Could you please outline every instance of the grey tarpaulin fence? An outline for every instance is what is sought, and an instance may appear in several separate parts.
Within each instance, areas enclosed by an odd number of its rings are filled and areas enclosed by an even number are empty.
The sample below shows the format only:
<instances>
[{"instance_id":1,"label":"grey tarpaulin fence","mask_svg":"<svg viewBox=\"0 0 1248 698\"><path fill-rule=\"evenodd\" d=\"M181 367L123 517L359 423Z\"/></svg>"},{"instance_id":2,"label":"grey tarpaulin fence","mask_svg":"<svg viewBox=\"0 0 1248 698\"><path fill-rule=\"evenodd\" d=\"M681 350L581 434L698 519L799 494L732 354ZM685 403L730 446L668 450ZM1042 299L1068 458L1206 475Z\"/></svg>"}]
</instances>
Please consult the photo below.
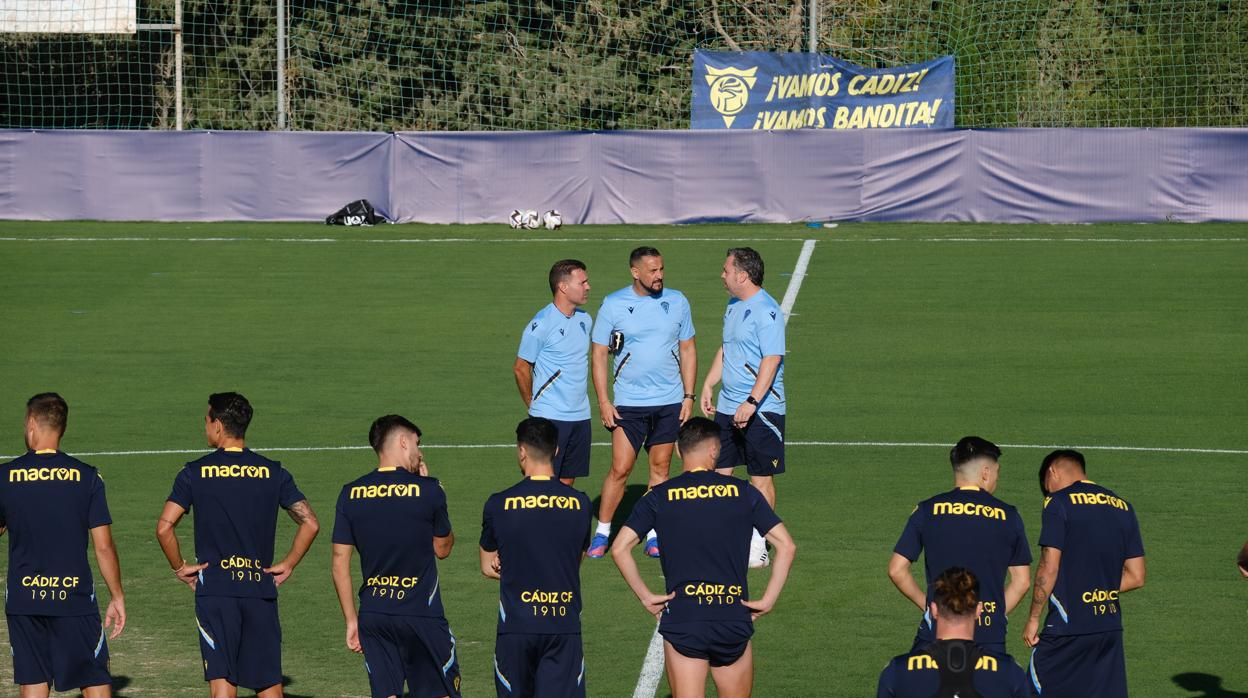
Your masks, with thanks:
<instances>
[{"instance_id":1,"label":"grey tarpaulin fence","mask_svg":"<svg viewBox=\"0 0 1248 698\"><path fill-rule=\"evenodd\" d=\"M431 133L32 131L0 130L0 219L239 221L320 220L348 201L365 197L392 220L437 223L503 223L511 208L560 209L567 223L688 223L712 221L773 222L809 220L1063 222L1130 221L1246 221L1248 212L1248 129L1069 129L798 131L435 132Z\"/></svg>"}]
</instances>

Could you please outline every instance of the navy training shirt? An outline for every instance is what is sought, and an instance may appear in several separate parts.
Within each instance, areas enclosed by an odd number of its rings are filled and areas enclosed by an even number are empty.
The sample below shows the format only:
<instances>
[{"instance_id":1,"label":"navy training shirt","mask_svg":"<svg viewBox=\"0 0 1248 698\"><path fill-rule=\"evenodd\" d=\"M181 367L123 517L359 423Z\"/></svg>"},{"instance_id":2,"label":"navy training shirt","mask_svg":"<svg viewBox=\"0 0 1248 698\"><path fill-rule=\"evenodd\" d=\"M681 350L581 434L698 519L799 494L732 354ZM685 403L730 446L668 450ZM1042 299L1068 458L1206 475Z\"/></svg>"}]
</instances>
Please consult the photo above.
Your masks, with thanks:
<instances>
[{"instance_id":1,"label":"navy training shirt","mask_svg":"<svg viewBox=\"0 0 1248 698\"><path fill-rule=\"evenodd\" d=\"M900 655L891 660L880 675L876 698L933 698L938 694L940 686L940 672L935 660L925 649L911 653ZM972 681L974 687L981 698L1029 698L1031 693L1025 672L1010 655L985 652L977 662Z\"/></svg>"},{"instance_id":2,"label":"navy training shirt","mask_svg":"<svg viewBox=\"0 0 1248 698\"><path fill-rule=\"evenodd\" d=\"M449 536L452 532L445 493L438 480L398 468L379 468L344 486L337 501L332 541L336 544L353 545L360 553L363 582L359 590L360 611L393 615L443 617L444 611L440 596L438 573L432 538Z\"/></svg>"},{"instance_id":3,"label":"navy training shirt","mask_svg":"<svg viewBox=\"0 0 1248 698\"><path fill-rule=\"evenodd\" d=\"M666 593L676 593L663 614L662 622L704 621L751 621L750 612L740 601L749 599L747 576L751 532L754 528L764 535L781 522L759 491L747 482L711 471L700 469L683 473L656 486L637 502L625 525L642 539L653 528L662 542L661 565L666 584Z\"/></svg>"},{"instance_id":4,"label":"navy training shirt","mask_svg":"<svg viewBox=\"0 0 1248 698\"><path fill-rule=\"evenodd\" d=\"M279 463L244 448L222 448L186 464L176 477L168 500L193 514L196 563L209 563L201 572L196 589L197 596L277 598L277 590L271 574L262 571L273 564L277 508L288 508L305 499L289 473Z\"/></svg>"},{"instance_id":5,"label":"navy training shirt","mask_svg":"<svg viewBox=\"0 0 1248 698\"><path fill-rule=\"evenodd\" d=\"M498 634L524 633L539 634L579 634L582 604L579 569L582 557L589 544L592 502L586 494L549 477L536 476L527 478L508 489L492 495L484 505L480 547L487 552L499 552L501 571Z\"/></svg>"},{"instance_id":6,"label":"navy training shirt","mask_svg":"<svg viewBox=\"0 0 1248 698\"><path fill-rule=\"evenodd\" d=\"M7 527L9 558L7 574L6 613L10 615L71 616L93 615L98 613L91 570L86 551L90 529L111 524L103 482L95 468L59 451L30 451L0 467L0 526Z\"/></svg>"},{"instance_id":7,"label":"navy training shirt","mask_svg":"<svg viewBox=\"0 0 1248 698\"><path fill-rule=\"evenodd\" d=\"M1016 509L983 490L974 486L957 488L920 502L910 516L893 551L914 563L923 552L926 578L927 602L930 606L933 582L948 568L957 567L969 569L979 581L979 595L983 608L974 638L979 644L1005 644L1007 621L1004 592L1007 569L1014 566L1029 565L1032 559L1022 520ZM926 609L923 622L932 627Z\"/></svg>"},{"instance_id":8,"label":"navy training shirt","mask_svg":"<svg viewBox=\"0 0 1248 698\"><path fill-rule=\"evenodd\" d=\"M1145 556L1137 518L1133 507L1106 488L1085 479L1053 494L1045 500L1039 545L1061 550L1062 554L1057 577L1050 598L1050 608L1041 634L1047 636L1088 634L1122 630L1118 596L1124 563L1127 559Z\"/></svg>"}]
</instances>

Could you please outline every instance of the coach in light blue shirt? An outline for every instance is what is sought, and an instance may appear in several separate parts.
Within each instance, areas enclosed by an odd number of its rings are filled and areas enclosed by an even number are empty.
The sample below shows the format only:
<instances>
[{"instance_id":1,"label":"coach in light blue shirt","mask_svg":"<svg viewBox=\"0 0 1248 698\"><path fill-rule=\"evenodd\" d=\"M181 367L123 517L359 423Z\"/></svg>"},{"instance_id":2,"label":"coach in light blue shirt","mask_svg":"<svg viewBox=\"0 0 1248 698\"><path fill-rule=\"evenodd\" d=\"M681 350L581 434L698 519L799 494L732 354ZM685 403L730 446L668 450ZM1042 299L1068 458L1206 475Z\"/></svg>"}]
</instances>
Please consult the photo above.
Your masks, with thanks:
<instances>
[{"instance_id":1,"label":"coach in light blue shirt","mask_svg":"<svg viewBox=\"0 0 1248 698\"><path fill-rule=\"evenodd\" d=\"M628 261L633 283L605 297L592 333L592 356L593 378L603 426L612 432L612 467L604 480L597 528L586 554L591 558L601 558L606 553L612 521L641 448L648 449L650 465L649 488L666 481L679 427L691 415L694 397L693 388L696 377L696 347L689 303L682 293L666 287L664 260L656 248L644 246L633 250ZM645 552L651 557L660 557L657 538L652 532L646 538ZM608 355L615 355L609 370Z\"/></svg>"},{"instance_id":2,"label":"coach in light blue shirt","mask_svg":"<svg viewBox=\"0 0 1248 698\"><path fill-rule=\"evenodd\" d=\"M548 280L554 299L533 317L524 329L513 370L518 388L530 416L546 418L554 422L559 432L558 452L553 462L555 473L565 484L572 485L576 477L588 476L591 439L589 402L587 392L588 367L587 362L592 320L588 313L579 308L588 301L590 287L585 264L578 260L568 259L555 262L550 271Z\"/></svg>"},{"instance_id":3,"label":"coach in light blue shirt","mask_svg":"<svg viewBox=\"0 0 1248 698\"><path fill-rule=\"evenodd\" d=\"M724 318L722 345L703 384L701 399L702 410L708 416L712 415L721 428L721 449L716 468L728 475L737 465L745 465L752 482L774 509L776 496L772 477L784 471L784 438L786 405L784 384L785 318L780 305L763 289L764 263L757 251L747 247L729 249L721 275L730 298ZM751 540L750 563L752 567L767 566L768 560L764 539L756 531ZM713 400L713 388L723 379L717 404Z\"/></svg>"}]
</instances>

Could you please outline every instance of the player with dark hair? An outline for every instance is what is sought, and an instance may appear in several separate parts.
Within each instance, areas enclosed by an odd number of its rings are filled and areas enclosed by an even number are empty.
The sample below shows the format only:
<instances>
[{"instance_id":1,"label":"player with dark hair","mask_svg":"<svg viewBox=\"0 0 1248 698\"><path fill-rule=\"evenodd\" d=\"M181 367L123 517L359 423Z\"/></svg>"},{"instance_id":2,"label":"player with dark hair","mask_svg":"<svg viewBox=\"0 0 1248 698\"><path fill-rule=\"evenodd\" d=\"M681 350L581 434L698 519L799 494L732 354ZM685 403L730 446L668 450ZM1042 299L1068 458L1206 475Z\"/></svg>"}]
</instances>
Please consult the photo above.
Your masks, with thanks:
<instances>
[{"instance_id":1,"label":"player with dark hair","mask_svg":"<svg viewBox=\"0 0 1248 698\"><path fill-rule=\"evenodd\" d=\"M15 680L23 698L46 698L54 686L57 691L80 690L85 698L105 698L111 695L111 678L105 630L111 627L110 640L119 636L127 621L118 557L111 533L111 522L103 482L95 468L58 450L67 425L68 405L57 393L41 393L28 400L25 427L27 453L0 466L0 535L9 532L6 609ZM85 545L90 538L101 573L111 596L102 625Z\"/></svg>"},{"instance_id":2,"label":"player with dark hair","mask_svg":"<svg viewBox=\"0 0 1248 698\"><path fill-rule=\"evenodd\" d=\"M529 415L550 419L559 430L558 452L554 465L556 474L564 484L572 485L576 477L588 476L589 471L591 437L589 400L587 394L588 369L586 357L589 348L592 319L588 313L579 308L588 301L590 286L584 262L568 259L556 262L550 270L549 279L553 300L532 318L523 332L513 370L518 389Z\"/></svg>"},{"instance_id":3,"label":"player with dark hair","mask_svg":"<svg viewBox=\"0 0 1248 698\"><path fill-rule=\"evenodd\" d=\"M602 558L607 551L612 519L622 498L627 481L642 448L649 450L649 488L667 480L678 427L690 417L693 407L697 355L690 306L683 293L665 287L665 267L658 249L643 246L634 249L630 256L631 285L606 296L599 311L592 333L592 375L603 425L612 432L612 465L604 480L599 506L597 528L588 550L589 558ZM644 549L650 557L659 557L658 539L650 531ZM614 355L610 394L608 390L608 354Z\"/></svg>"},{"instance_id":4,"label":"player with dark hair","mask_svg":"<svg viewBox=\"0 0 1248 698\"><path fill-rule=\"evenodd\" d=\"M1086 479L1086 463L1081 452L1063 448L1052 452L1043 460L1047 476L1044 489L1051 494L1044 500L1040 541L1042 551L1035 577L1030 616L1022 637L1033 650L1029 668L1035 696L1065 698L1085 697L1116 698L1128 696L1119 595L1144 586L1146 574L1144 551L1134 507L1113 492ZM1047 605L1049 611L1042 631L1039 617Z\"/></svg>"},{"instance_id":5,"label":"player with dark hair","mask_svg":"<svg viewBox=\"0 0 1248 698\"><path fill-rule=\"evenodd\" d=\"M480 546L481 571L485 576L500 580L500 595L494 663L496 688L498 697L569 698L586 696L585 668L580 619L582 605L579 569L588 541L591 502L587 495L554 479L552 462L557 450L558 430L548 419L531 416L517 425L517 458L524 480L490 497L484 505Z\"/></svg>"},{"instance_id":6,"label":"player with dark hair","mask_svg":"<svg viewBox=\"0 0 1248 698\"><path fill-rule=\"evenodd\" d=\"M924 612L913 645L916 650L925 646L935 637L936 622L929 612L934 582L941 571L954 567L970 569L979 581L982 591L979 598L984 611L977 618L975 641L980 645L998 652L1005 652L1007 615L1025 596L1029 582L1031 555L1022 520L1016 508L992 496L999 481L1001 451L995 444L976 436L966 436L950 450L950 462L953 468L954 489L920 502L912 512L896 545L888 567L888 575L899 591ZM911 566L923 553L927 593L921 590L911 574Z\"/></svg>"},{"instance_id":7,"label":"player with dark hair","mask_svg":"<svg viewBox=\"0 0 1248 698\"><path fill-rule=\"evenodd\" d=\"M241 394L229 392L210 395L205 420L206 439L215 451L188 463L178 474L157 524L156 536L176 578L195 591L195 610L205 677L214 698L235 697L239 686L254 690L262 698L274 698L282 696L281 633L276 589L286 581L307 552L320 529L315 515L291 475L281 464L245 448L245 435L253 415L251 404ZM279 562L273 563L277 508L285 508L298 527L289 552ZM194 506L195 563L187 563L182 554L175 527Z\"/></svg>"},{"instance_id":8,"label":"player with dark hair","mask_svg":"<svg viewBox=\"0 0 1248 698\"><path fill-rule=\"evenodd\" d=\"M782 308L763 288L764 266L761 256L749 247L729 249L720 275L730 296L724 319L722 344L703 383L700 400L703 413L714 418L721 428L721 448L716 468L729 475L736 466L745 464L751 482L762 494L771 508L775 509L776 495L773 476L785 471L784 444L786 401L784 384L785 318ZM760 531L751 533L750 567L759 567L768 565L768 553ZM713 402L713 388L722 381L718 402Z\"/></svg>"},{"instance_id":9,"label":"player with dark hair","mask_svg":"<svg viewBox=\"0 0 1248 698\"><path fill-rule=\"evenodd\" d=\"M407 418L391 414L376 419L369 430L369 442L379 459L376 469L344 486L337 501L333 533L332 576L346 625L346 648L364 655L372 698L388 698L407 695L426 697L459 695L461 677L456 656L456 642L443 612L436 559L449 557L454 541L444 492L438 480L430 477L420 446L421 430ZM363 582L358 591L359 609L357 614L350 559L358 548Z\"/></svg>"},{"instance_id":10,"label":"player with dark hair","mask_svg":"<svg viewBox=\"0 0 1248 698\"><path fill-rule=\"evenodd\" d=\"M720 450L720 427L709 419L694 417L681 426L677 444L683 463L683 473L656 486L641 498L613 544L612 555L623 576L646 610L659 618L669 682L675 698L704 696L708 668L714 680L719 697L732 698L749 695L753 685L752 621L772 610L786 581L796 553L796 544L759 491L751 485L713 470ZM763 596L749 601L748 580L749 530L761 530L775 549L775 561ZM664 594L654 594L643 581L631 552L640 541L640 536L654 528L663 541L661 564L666 587Z\"/></svg>"},{"instance_id":11,"label":"player with dark hair","mask_svg":"<svg viewBox=\"0 0 1248 698\"><path fill-rule=\"evenodd\" d=\"M1237 568L1243 577L1248 578L1248 542L1247 540L1237 557Z\"/></svg>"},{"instance_id":12,"label":"player with dark hair","mask_svg":"<svg viewBox=\"0 0 1248 698\"><path fill-rule=\"evenodd\" d=\"M1013 658L1003 651L989 650L973 641L983 608L979 595L979 582L971 571L956 566L946 570L932 582L928 614L937 621L934 641L891 660L880 675L876 698L1024 698L1030 695L1026 675Z\"/></svg>"}]
</instances>

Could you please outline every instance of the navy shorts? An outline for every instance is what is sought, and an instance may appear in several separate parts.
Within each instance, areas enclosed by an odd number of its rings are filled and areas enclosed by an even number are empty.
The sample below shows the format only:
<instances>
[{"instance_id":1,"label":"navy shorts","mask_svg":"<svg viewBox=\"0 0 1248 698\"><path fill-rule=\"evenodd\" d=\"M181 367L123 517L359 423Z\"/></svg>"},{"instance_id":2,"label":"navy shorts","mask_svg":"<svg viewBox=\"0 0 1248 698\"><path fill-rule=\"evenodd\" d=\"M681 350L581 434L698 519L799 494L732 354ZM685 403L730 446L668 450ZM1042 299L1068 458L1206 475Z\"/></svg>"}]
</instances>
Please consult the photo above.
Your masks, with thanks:
<instances>
[{"instance_id":1,"label":"navy shorts","mask_svg":"<svg viewBox=\"0 0 1248 698\"><path fill-rule=\"evenodd\" d=\"M754 632L753 622L744 621L686 621L660 624L659 633L680 655L694 659L707 660L712 668L733 665L743 655Z\"/></svg>"},{"instance_id":2,"label":"navy shorts","mask_svg":"<svg viewBox=\"0 0 1248 698\"><path fill-rule=\"evenodd\" d=\"M1127 689L1124 650L1121 630L1087 635L1057 636L1041 636L1039 643L1033 650L1028 670L1033 695L1048 698L1127 698Z\"/></svg>"},{"instance_id":3,"label":"navy shorts","mask_svg":"<svg viewBox=\"0 0 1248 698\"><path fill-rule=\"evenodd\" d=\"M231 684L251 689L257 692L282 683L281 656L281 632L277 600L250 597L196 596L195 608L205 680L225 679Z\"/></svg>"},{"instance_id":4,"label":"navy shorts","mask_svg":"<svg viewBox=\"0 0 1248 698\"><path fill-rule=\"evenodd\" d=\"M550 420L558 429L558 451L554 457L553 468L557 478L570 478L587 477L589 473L591 438L591 422L587 419L580 421L570 421Z\"/></svg>"},{"instance_id":5,"label":"navy shorts","mask_svg":"<svg viewBox=\"0 0 1248 698\"><path fill-rule=\"evenodd\" d=\"M391 615L366 612L359 614L358 629L373 698L405 696L412 698L435 698L448 695L454 698L460 696L461 677L456 654L456 641L445 618ZM404 694L404 682L409 692Z\"/></svg>"},{"instance_id":6,"label":"navy shorts","mask_svg":"<svg viewBox=\"0 0 1248 698\"><path fill-rule=\"evenodd\" d=\"M635 453L639 453L643 447L649 449L655 446L675 443L680 425L679 419L681 403L668 405L639 407L624 406L616 408L620 416L616 428L623 430Z\"/></svg>"},{"instance_id":7,"label":"navy shorts","mask_svg":"<svg viewBox=\"0 0 1248 698\"><path fill-rule=\"evenodd\" d=\"M7 615L8 631L14 663L14 683L20 685L49 683L59 692L100 685L111 685L108 647L100 618L97 614L80 616L35 616Z\"/></svg>"},{"instance_id":8,"label":"navy shorts","mask_svg":"<svg viewBox=\"0 0 1248 698\"><path fill-rule=\"evenodd\" d=\"M586 697L584 657L581 634L518 634L508 633L497 635L494 663L496 691L499 698L582 698Z\"/></svg>"},{"instance_id":9,"label":"navy shorts","mask_svg":"<svg viewBox=\"0 0 1248 698\"><path fill-rule=\"evenodd\" d=\"M748 474L752 476L770 476L785 472L784 443L785 415L758 411L743 430L733 427L733 413L716 412L715 419L721 429L721 450L715 468L720 469L746 465Z\"/></svg>"}]
</instances>

